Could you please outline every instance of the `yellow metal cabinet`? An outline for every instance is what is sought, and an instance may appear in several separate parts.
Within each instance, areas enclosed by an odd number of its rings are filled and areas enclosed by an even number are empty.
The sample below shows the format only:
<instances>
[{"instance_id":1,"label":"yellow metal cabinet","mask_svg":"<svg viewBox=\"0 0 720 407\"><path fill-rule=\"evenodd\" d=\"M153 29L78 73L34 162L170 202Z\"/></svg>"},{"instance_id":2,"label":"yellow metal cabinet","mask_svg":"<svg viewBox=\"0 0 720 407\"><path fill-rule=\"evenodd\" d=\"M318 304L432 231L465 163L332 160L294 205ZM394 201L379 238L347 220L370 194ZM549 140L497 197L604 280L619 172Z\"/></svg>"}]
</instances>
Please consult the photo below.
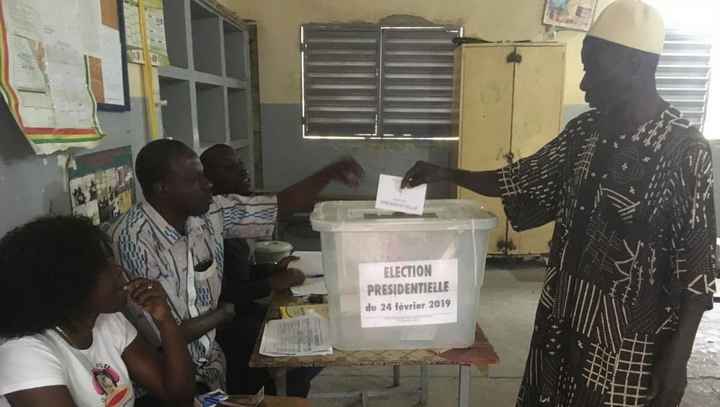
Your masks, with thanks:
<instances>
[{"instance_id":1,"label":"yellow metal cabinet","mask_svg":"<svg viewBox=\"0 0 720 407\"><path fill-rule=\"evenodd\" d=\"M497 169L515 160L531 155L559 133L561 125L565 64L565 45L556 43L466 44L456 50L457 65L456 86L459 116L458 134L459 138L458 167L469 170L482 170ZM526 255L547 253L552 231L551 225L520 233L514 231L508 224L500 199L483 197L460 187L457 194L460 198L477 200L500 218L499 226L490 235L490 253L495 254Z\"/></svg>"}]
</instances>

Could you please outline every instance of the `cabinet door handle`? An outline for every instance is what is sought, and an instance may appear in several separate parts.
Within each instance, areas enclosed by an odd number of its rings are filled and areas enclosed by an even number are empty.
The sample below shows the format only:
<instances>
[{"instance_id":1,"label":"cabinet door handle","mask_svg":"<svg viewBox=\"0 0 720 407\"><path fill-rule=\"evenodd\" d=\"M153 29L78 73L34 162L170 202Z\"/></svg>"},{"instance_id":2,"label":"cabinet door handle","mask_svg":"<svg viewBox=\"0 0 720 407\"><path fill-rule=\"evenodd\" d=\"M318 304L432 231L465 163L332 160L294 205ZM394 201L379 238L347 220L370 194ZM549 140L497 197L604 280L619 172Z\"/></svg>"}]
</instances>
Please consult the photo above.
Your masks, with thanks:
<instances>
[{"instance_id":1,"label":"cabinet door handle","mask_svg":"<svg viewBox=\"0 0 720 407\"><path fill-rule=\"evenodd\" d=\"M511 152L509 152L503 156L506 160L508 164L512 164L514 160L514 154Z\"/></svg>"},{"instance_id":2,"label":"cabinet door handle","mask_svg":"<svg viewBox=\"0 0 720 407\"><path fill-rule=\"evenodd\" d=\"M522 55L517 52L517 50L515 50L509 54L506 59L507 63L513 63L518 64L522 62Z\"/></svg>"}]
</instances>

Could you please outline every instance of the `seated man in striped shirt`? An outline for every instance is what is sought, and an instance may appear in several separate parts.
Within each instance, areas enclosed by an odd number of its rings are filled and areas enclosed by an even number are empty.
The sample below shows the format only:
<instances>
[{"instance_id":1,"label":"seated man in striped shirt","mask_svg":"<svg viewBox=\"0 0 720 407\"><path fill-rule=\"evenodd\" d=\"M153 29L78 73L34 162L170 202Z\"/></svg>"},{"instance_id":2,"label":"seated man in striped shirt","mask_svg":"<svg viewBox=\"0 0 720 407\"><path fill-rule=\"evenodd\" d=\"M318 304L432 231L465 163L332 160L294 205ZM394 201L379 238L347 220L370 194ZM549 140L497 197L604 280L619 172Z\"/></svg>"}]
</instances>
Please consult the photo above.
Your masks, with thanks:
<instances>
[{"instance_id":1,"label":"seated man in striped shirt","mask_svg":"<svg viewBox=\"0 0 720 407\"><path fill-rule=\"evenodd\" d=\"M231 238L225 240L225 260L221 300L234 303L237 314L235 325L218 333L218 341L225 350L228 361L228 390L232 393L254 393L264 385L267 393L274 393L271 373L266 369L248 368L248 363L252 353L267 310L264 306L253 301L268 296L273 290L280 291L302 283L305 275L299 270L286 267L293 257L286 258L277 265L255 265L251 263L252 251L246 239ZM217 144L204 151L200 158L207 178L212 182L214 195L236 195L253 196L249 175L233 148L224 144ZM294 196L292 210L307 212L312 210L319 193L332 182L336 181L351 185L355 183L354 177L362 172L353 159L343 159L324 167L312 175L288 187L278 194L278 199L289 195ZM287 392L289 396L306 397L313 377L319 373L320 369L312 368L291 369L287 375ZM281 221L289 212L279 214Z\"/></svg>"},{"instance_id":2,"label":"seated man in striped shirt","mask_svg":"<svg viewBox=\"0 0 720 407\"><path fill-rule=\"evenodd\" d=\"M195 377L197 382L209 389L226 388L226 362L225 355L215 339L216 329L234 320L235 312L233 303L220 303L224 260L224 238L267 238L272 235L278 214L292 213L300 201L295 194L245 197L239 195L213 196L212 185L204 175L202 164L193 150L179 141L163 139L149 143L139 153L136 160L136 175L146 201L138 204L116 222L110 230L116 256L131 278L143 277L159 281L167 293L170 306L189 344L189 350L195 366ZM157 344L152 321L137 314L135 320L141 333ZM345 179L356 181L363 174L360 166L356 164L346 170Z\"/></svg>"}]
</instances>

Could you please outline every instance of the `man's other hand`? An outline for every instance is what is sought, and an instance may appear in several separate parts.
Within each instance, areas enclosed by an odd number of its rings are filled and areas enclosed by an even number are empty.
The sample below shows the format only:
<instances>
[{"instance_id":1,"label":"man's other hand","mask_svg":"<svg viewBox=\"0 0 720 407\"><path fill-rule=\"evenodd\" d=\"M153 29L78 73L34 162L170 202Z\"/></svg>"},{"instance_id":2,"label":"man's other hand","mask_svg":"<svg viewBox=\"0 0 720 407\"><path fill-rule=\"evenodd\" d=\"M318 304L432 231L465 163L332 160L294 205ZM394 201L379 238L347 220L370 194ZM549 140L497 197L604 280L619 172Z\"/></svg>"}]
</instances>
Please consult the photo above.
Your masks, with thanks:
<instances>
[{"instance_id":1,"label":"man's other hand","mask_svg":"<svg viewBox=\"0 0 720 407\"><path fill-rule=\"evenodd\" d=\"M337 181L351 187L358 187L360 181L364 175L364 170L358 162L352 158L345 158L329 165L321 170L321 173L325 174L329 179Z\"/></svg>"},{"instance_id":2,"label":"man's other hand","mask_svg":"<svg viewBox=\"0 0 720 407\"><path fill-rule=\"evenodd\" d=\"M299 258L295 256L287 256L279 261L276 266L276 270L272 274L270 278L271 287L275 291L280 291L285 290L291 287L300 285L305 281L305 276L303 272L297 269L288 267L290 263L299 260Z\"/></svg>"},{"instance_id":3,"label":"man's other hand","mask_svg":"<svg viewBox=\"0 0 720 407\"><path fill-rule=\"evenodd\" d=\"M219 308L221 311L223 315L223 319L225 323L232 321L233 321L236 315L235 305L232 303L228 302L224 302L219 304Z\"/></svg>"},{"instance_id":4,"label":"man's other hand","mask_svg":"<svg viewBox=\"0 0 720 407\"><path fill-rule=\"evenodd\" d=\"M304 282L305 278L303 272L297 269L291 268L290 269L277 271L272 274L270 278L271 287L275 291L282 291L290 288L296 286L300 285Z\"/></svg>"}]
</instances>

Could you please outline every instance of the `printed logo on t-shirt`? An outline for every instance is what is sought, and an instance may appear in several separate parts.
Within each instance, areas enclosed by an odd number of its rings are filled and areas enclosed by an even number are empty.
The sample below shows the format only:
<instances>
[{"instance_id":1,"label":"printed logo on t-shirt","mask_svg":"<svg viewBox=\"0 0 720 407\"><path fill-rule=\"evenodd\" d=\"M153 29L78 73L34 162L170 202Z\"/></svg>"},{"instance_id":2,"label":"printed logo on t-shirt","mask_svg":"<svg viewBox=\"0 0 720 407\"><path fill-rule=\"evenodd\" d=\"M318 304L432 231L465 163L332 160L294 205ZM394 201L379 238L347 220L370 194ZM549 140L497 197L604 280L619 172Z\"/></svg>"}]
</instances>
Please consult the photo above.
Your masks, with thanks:
<instances>
[{"instance_id":1,"label":"printed logo on t-shirt","mask_svg":"<svg viewBox=\"0 0 720 407\"><path fill-rule=\"evenodd\" d=\"M124 406L126 402L132 399L133 395L128 385L120 385L121 377L112 367L106 364L98 364L92 371L94 388L97 393L103 397L105 407L120 407Z\"/></svg>"}]
</instances>

